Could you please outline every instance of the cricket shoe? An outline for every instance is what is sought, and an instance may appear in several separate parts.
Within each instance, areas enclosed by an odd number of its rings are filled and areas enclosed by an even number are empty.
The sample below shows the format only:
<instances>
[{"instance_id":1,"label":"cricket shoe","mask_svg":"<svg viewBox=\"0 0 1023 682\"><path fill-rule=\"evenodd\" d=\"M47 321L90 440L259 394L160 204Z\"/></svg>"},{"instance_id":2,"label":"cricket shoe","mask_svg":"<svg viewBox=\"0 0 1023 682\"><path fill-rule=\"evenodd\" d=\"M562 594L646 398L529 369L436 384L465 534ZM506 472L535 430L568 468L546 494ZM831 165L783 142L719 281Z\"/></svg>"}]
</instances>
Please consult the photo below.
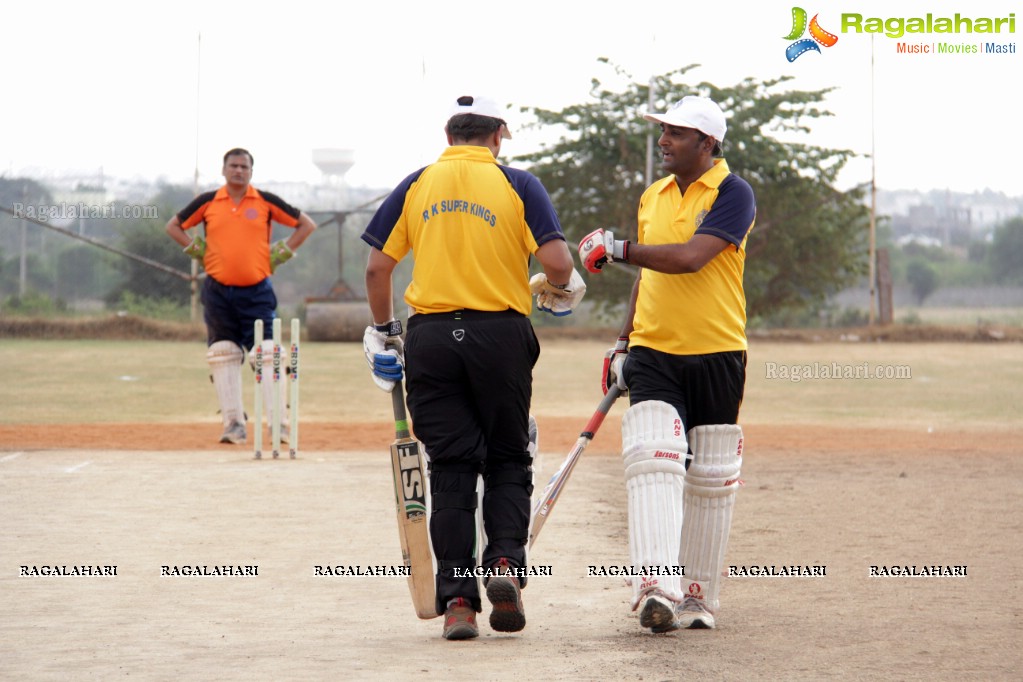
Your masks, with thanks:
<instances>
[{"instance_id":1,"label":"cricket shoe","mask_svg":"<svg viewBox=\"0 0 1023 682\"><path fill-rule=\"evenodd\" d=\"M686 597L682 604L677 609L675 615L678 622L678 627L688 629L715 629L715 620L713 614L706 608L701 600L691 597Z\"/></svg>"},{"instance_id":2,"label":"cricket shoe","mask_svg":"<svg viewBox=\"0 0 1023 682\"><path fill-rule=\"evenodd\" d=\"M526 622L519 581L515 575L491 575L486 584L486 594L493 607L489 619L491 627L496 631L505 632L516 632L523 629ZM491 568L492 572L510 571L511 567L506 558L503 558Z\"/></svg>"},{"instance_id":3,"label":"cricket shoe","mask_svg":"<svg viewBox=\"0 0 1023 682\"><path fill-rule=\"evenodd\" d=\"M224 431L220 439L220 443L245 444L247 437L245 426L242 422L235 421L226 426Z\"/></svg>"},{"instance_id":4,"label":"cricket shoe","mask_svg":"<svg viewBox=\"0 0 1023 682\"><path fill-rule=\"evenodd\" d=\"M476 621L476 612L466 599L457 598L450 601L444 615L443 638L450 640L458 640L475 638L480 634Z\"/></svg>"},{"instance_id":5,"label":"cricket shoe","mask_svg":"<svg viewBox=\"0 0 1023 682\"><path fill-rule=\"evenodd\" d=\"M290 429L289 425L285 424L281 424L280 429L280 439L282 443L286 444L290 444Z\"/></svg>"},{"instance_id":6,"label":"cricket shoe","mask_svg":"<svg viewBox=\"0 0 1023 682\"><path fill-rule=\"evenodd\" d=\"M669 632L679 629L679 625L676 619L674 604L660 592L655 592L647 597L640 613L639 621L641 626L649 629L656 634Z\"/></svg>"}]
</instances>

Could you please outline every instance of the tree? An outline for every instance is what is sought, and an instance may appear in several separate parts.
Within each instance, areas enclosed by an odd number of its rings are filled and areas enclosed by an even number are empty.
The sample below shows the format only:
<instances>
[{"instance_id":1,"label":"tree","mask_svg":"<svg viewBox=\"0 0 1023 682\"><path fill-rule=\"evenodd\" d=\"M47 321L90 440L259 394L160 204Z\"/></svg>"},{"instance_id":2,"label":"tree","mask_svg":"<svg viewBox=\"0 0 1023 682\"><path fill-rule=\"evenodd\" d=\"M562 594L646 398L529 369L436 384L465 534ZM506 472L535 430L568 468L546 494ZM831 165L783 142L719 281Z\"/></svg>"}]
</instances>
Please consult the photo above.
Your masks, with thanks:
<instances>
[{"instance_id":1,"label":"tree","mask_svg":"<svg viewBox=\"0 0 1023 682\"><path fill-rule=\"evenodd\" d=\"M991 247L989 251L992 274L996 282L1003 284L1023 284L1023 217L1017 217L1007 221L997 228L994 233Z\"/></svg>"},{"instance_id":2,"label":"tree","mask_svg":"<svg viewBox=\"0 0 1023 682\"><path fill-rule=\"evenodd\" d=\"M74 242L63 246L56 256L56 280L54 288L56 298L69 301L92 299L101 300L110 286L115 271L109 254L91 245L78 242Z\"/></svg>"},{"instance_id":3,"label":"tree","mask_svg":"<svg viewBox=\"0 0 1023 682\"><path fill-rule=\"evenodd\" d=\"M10 211L32 214L41 206L49 206L54 203L50 192L38 181L28 178L14 178L0 177L0 206ZM38 251L39 236L43 231L21 219L6 212L0 212L0 246L13 253L21 252L21 231L23 227L27 228L28 248L32 251Z\"/></svg>"},{"instance_id":4,"label":"tree","mask_svg":"<svg viewBox=\"0 0 1023 682\"><path fill-rule=\"evenodd\" d=\"M161 219L165 225L173 213L184 208L196 196L190 187L163 182L159 185L157 193L147 202L159 207Z\"/></svg>"},{"instance_id":5,"label":"tree","mask_svg":"<svg viewBox=\"0 0 1023 682\"><path fill-rule=\"evenodd\" d=\"M169 217L176 209L166 202L185 199L181 206L191 199L191 193L171 186L164 186L150 203L158 207L157 217L118 221L116 226L121 235L119 247L123 250L187 273L190 266L188 257L182 253L181 247L168 236L164 228ZM132 259L119 258L116 265L122 274L122 281L110 290L106 297L107 304L116 305L127 296L135 301L150 301L158 303L167 303L186 307L190 299L190 285L186 280Z\"/></svg>"},{"instance_id":6,"label":"tree","mask_svg":"<svg viewBox=\"0 0 1023 682\"><path fill-rule=\"evenodd\" d=\"M922 258L917 257L910 261L907 267L906 278L917 301L918 305L922 305L926 298L930 296L938 287L938 273L932 265Z\"/></svg>"},{"instance_id":7,"label":"tree","mask_svg":"<svg viewBox=\"0 0 1023 682\"><path fill-rule=\"evenodd\" d=\"M8 295L21 293L22 278L27 289L38 292L50 292L53 283L52 264L44 256L43 244L46 230L5 211L0 213L0 294ZM0 206L9 211L33 216L39 207L53 205L52 194L39 182L29 178L14 178L0 177Z\"/></svg>"},{"instance_id":8,"label":"tree","mask_svg":"<svg viewBox=\"0 0 1023 682\"><path fill-rule=\"evenodd\" d=\"M34 292L40 294L47 294L53 290L54 280L52 269L38 253L27 253L24 262L25 267L24 274L26 288L25 295ZM17 255L6 257L0 251L0 296L21 295L21 258Z\"/></svg>"},{"instance_id":9,"label":"tree","mask_svg":"<svg viewBox=\"0 0 1023 682\"><path fill-rule=\"evenodd\" d=\"M757 223L747 242L746 288L750 318L768 319L821 306L827 297L852 283L867 271L867 209L862 201L862 189L842 193L833 187L836 177L853 152L777 140L773 133L809 132L803 121L831 115L819 107L829 90L805 91L782 90L789 76L762 82L748 79L725 89L709 83L685 84L683 77L695 64L651 79L655 96L653 108L661 111L684 94L705 94L721 104L729 120L724 153L730 168L750 182L757 197ZM528 163L550 193L571 243L597 227L609 227L627 238L635 238L637 201L645 187L646 139L656 128L641 117L647 109L651 85L637 83L617 68L615 73L628 79L623 92L612 91L593 78L591 89L592 101L555 111L536 108L522 108L536 117L533 126L556 126L566 133L553 146L516 158ZM588 297L606 311L625 300L635 273L616 268L588 281Z\"/></svg>"}]
</instances>

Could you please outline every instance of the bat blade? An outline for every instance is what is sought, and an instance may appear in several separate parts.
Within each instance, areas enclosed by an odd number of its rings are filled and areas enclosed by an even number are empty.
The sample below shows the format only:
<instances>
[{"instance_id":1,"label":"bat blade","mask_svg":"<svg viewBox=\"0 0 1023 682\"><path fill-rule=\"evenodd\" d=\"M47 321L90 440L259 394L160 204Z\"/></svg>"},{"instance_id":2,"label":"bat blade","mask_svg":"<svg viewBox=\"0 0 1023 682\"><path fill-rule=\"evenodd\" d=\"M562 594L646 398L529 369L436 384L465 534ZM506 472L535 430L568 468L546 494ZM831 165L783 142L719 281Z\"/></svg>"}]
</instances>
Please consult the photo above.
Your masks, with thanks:
<instances>
[{"instance_id":1,"label":"bat blade","mask_svg":"<svg viewBox=\"0 0 1023 682\"><path fill-rule=\"evenodd\" d=\"M438 616L435 603L435 581L428 527L425 480L419 443L413 439L400 439L391 445L392 472L394 479L399 536L404 565L408 573L408 583L414 607L419 618L428 619Z\"/></svg>"},{"instance_id":2,"label":"bat blade","mask_svg":"<svg viewBox=\"0 0 1023 682\"><path fill-rule=\"evenodd\" d=\"M548 518L583 452L596 433L610 409L621 393L617 385L612 385L583 430L575 444L561 465L551 478L534 505L531 516L529 547L531 548Z\"/></svg>"},{"instance_id":3,"label":"bat blade","mask_svg":"<svg viewBox=\"0 0 1023 682\"><path fill-rule=\"evenodd\" d=\"M402 385L399 381L393 389L392 396L395 417L396 437L390 448L399 537L404 565L408 575L408 585L417 616L422 619L430 619L440 615L436 609L435 579L428 523L426 477L420 443L411 436L406 419Z\"/></svg>"},{"instance_id":4,"label":"bat blade","mask_svg":"<svg viewBox=\"0 0 1023 682\"><path fill-rule=\"evenodd\" d=\"M588 443L587 439L580 437L577 441L565 460L551 478L535 504L532 513L532 519L529 546L531 547L547 519L578 460Z\"/></svg>"}]
</instances>

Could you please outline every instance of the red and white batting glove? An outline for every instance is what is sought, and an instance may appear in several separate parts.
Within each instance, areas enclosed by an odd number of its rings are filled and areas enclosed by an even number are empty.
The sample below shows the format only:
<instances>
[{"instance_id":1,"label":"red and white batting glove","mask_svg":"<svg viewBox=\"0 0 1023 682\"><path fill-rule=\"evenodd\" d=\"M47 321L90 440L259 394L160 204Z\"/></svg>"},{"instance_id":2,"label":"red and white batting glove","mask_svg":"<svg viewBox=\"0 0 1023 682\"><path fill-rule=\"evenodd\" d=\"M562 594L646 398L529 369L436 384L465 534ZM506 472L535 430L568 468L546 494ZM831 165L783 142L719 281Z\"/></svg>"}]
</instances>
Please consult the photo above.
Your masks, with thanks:
<instances>
[{"instance_id":1,"label":"red and white batting glove","mask_svg":"<svg viewBox=\"0 0 1023 682\"><path fill-rule=\"evenodd\" d=\"M619 337L614 347L606 352L603 362L603 366L601 387L605 396L611 385L616 385L623 393L627 392L628 388L624 380L622 371L628 352L629 337Z\"/></svg>"},{"instance_id":2,"label":"red and white batting glove","mask_svg":"<svg viewBox=\"0 0 1023 682\"><path fill-rule=\"evenodd\" d=\"M581 261L590 273L599 273L605 264L611 262L627 262L628 256L629 240L615 240L611 230L597 229L584 237L580 242L578 250Z\"/></svg>"}]
</instances>

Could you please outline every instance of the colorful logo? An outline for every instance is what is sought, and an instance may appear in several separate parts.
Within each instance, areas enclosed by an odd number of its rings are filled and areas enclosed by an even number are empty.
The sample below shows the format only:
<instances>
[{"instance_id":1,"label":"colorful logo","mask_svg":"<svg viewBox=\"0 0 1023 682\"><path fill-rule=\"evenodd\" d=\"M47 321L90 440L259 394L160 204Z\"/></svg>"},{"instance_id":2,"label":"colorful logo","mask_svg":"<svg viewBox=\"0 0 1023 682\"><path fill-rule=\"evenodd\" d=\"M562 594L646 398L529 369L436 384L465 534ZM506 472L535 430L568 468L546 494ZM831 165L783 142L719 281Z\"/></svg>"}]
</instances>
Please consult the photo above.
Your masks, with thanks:
<instances>
[{"instance_id":1,"label":"colorful logo","mask_svg":"<svg viewBox=\"0 0 1023 682\"><path fill-rule=\"evenodd\" d=\"M838 37L820 27L818 23L818 14L814 16L807 26L807 12L800 7L792 7L792 30L784 39L796 41L787 47L785 52L787 60L791 63L804 53L811 51L821 52L819 45L826 47L834 46L838 41ZM811 38L801 38L808 28Z\"/></svg>"}]
</instances>

